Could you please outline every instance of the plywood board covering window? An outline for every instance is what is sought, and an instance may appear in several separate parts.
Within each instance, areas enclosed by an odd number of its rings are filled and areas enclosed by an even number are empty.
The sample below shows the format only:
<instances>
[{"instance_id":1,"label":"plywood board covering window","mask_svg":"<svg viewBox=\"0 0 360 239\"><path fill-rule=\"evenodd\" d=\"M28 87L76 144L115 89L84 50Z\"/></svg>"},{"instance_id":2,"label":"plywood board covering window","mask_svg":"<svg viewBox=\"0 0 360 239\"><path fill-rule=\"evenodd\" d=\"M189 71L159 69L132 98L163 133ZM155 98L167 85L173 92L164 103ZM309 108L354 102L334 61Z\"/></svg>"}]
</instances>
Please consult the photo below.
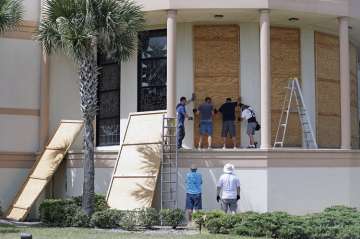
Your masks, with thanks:
<instances>
[{"instance_id":1,"label":"plywood board covering window","mask_svg":"<svg viewBox=\"0 0 360 239\"><path fill-rule=\"evenodd\" d=\"M339 42L338 37L322 33L316 32L315 35L315 51L316 73L316 94L317 136L318 146L326 148L336 148L340 147L341 124L340 113L340 91L339 68Z\"/></svg>"},{"instance_id":2,"label":"plywood board covering window","mask_svg":"<svg viewBox=\"0 0 360 239\"><path fill-rule=\"evenodd\" d=\"M296 77L300 78L301 65L300 60L300 33L298 29L292 28L271 27L271 59L272 93L272 142L274 142L279 121L284 98L286 91L285 87L286 87L290 78ZM285 140L285 146L302 146L302 136L301 127L298 114L295 112L290 114ZM293 104L294 110L296 105Z\"/></svg>"},{"instance_id":3,"label":"plywood board covering window","mask_svg":"<svg viewBox=\"0 0 360 239\"><path fill-rule=\"evenodd\" d=\"M208 96L212 98L215 108L219 109L227 97L237 100L240 94L239 79L240 72L239 25L200 25L193 28L194 42L194 86L196 97L195 107L203 102L205 97ZM220 112L214 118L213 146L218 147L222 146L223 142L221 136L222 120ZM199 117L195 117L194 142L197 147L199 135ZM240 123L236 122L236 131L239 144L240 142ZM207 147L206 139L203 146Z\"/></svg>"},{"instance_id":4,"label":"plywood board covering window","mask_svg":"<svg viewBox=\"0 0 360 239\"><path fill-rule=\"evenodd\" d=\"M351 128L352 138L351 145L352 143L352 148L358 149L359 147L359 127L358 106L358 80L357 82L358 76L358 61L357 50L355 46L351 44L350 51L350 66L351 88Z\"/></svg>"}]
</instances>

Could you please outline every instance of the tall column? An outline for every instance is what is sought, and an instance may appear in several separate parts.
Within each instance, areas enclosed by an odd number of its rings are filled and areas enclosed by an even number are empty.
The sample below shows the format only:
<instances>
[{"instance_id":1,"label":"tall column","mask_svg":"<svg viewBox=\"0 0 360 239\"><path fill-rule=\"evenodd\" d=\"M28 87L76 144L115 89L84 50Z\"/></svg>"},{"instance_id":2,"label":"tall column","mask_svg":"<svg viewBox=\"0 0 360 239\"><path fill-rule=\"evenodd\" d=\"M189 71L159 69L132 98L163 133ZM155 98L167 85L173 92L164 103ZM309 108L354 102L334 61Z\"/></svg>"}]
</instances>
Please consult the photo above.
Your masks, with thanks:
<instances>
[{"instance_id":1,"label":"tall column","mask_svg":"<svg viewBox=\"0 0 360 239\"><path fill-rule=\"evenodd\" d=\"M170 117L176 117L176 108L175 110L176 104L176 20L177 10L168 10L167 15L167 115Z\"/></svg>"},{"instance_id":2,"label":"tall column","mask_svg":"<svg viewBox=\"0 0 360 239\"><path fill-rule=\"evenodd\" d=\"M260 149L267 149L271 148L271 85L270 62L270 10L264 9L260 11L260 67L261 89L261 144Z\"/></svg>"},{"instance_id":3,"label":"tall column","mask_svg":"<svg viewBox=\"0 0 360 239\"><path fill-rule=\"evenodd\" d=\"M41 60L40 68L41 72L40 81L40 115L39 138L39 151L42 151L46 145L49 135L48 136L49 124L49 57L45 51L45 50L42 46L42 52L40 62ZM41 0L40 11L40 17L39 21L42 21L43 16L43 9L46 2L45 0Z\"/></svg>"},{"instance_id":4,"label":"tall column","mask_svg":"<svg viewBox=\"0 0 360 239\"><path fill-rule=\"evenodd\" d=\"M351 92L350 91L350 67L349 63L350 59L349 50L349 42L348 17L341 17L338 19L339 23L339 31L340 53L340 83L341 105L341 149L351 149L351 119L350 96Z\"/></svg>"},{"instance_id":5,"label":"tall column","mask_svg":"<svg viewBox=\"0 0 360 239\"><path fill-rule=\"evenodd\" d=\"M39 126L40 132L39 134L40 138L40 144L39 142L40 151L42 151L46 145L49 135L48 136L49 122L49 57L45 51L44 49L42 52L41 62L41 66L40 99L40 128Z\"/></svg>"}]
</instances>

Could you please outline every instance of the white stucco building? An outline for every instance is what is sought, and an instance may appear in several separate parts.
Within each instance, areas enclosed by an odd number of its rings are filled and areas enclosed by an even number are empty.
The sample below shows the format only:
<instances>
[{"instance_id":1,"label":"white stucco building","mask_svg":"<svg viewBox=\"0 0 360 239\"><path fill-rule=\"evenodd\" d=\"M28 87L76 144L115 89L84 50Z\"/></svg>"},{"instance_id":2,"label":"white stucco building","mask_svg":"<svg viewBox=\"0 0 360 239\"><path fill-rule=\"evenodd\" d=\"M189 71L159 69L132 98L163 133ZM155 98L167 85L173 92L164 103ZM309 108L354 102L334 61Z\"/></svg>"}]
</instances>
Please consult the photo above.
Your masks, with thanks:
<instances>
[{"instance_id":1,"label":"white stucco building","mask_svg":"<svg viewBox=\"0 0 360 239\"><path fill-rule=\"evenodd\" d=\"M199 151L193 149L198 139L198 119L186 122L185 150L181 151L179 177L181 182L190 165L195 162L205 178L203 204L205 209L217 208L215 183L225 163L230 162L234 164L242 184L241 210L269 211L280 210L301 214L320 210L328 206L339 204L360 207L360 191L356 186L360 176L359 125L359 102L360 0L195 0L135 0L144 7L147 28L140 33L138 53L128 61L119 65L100 58L98 64L102 67L99 92L100 109L96 122L96 191L102 194L106 192L129 112L167 109L170 115L174 115L176 103L181 96L196 95L196 101L188 106L189 112L207 96L212 97L216 108L220 106L226 97L241 98L243 102L254 107L262 127L256 138L261 147L255 150ZM41 5L40 0L25 0L25 20L19 31L7 33L0 37L0 204L5 211L24 180L36 157L56 128L61 119L81 119L79 100L77 69L72 60L62 55L44 56L38 43L32 37L39 23ZM302 148L302 135L296 114L291 115L286 148L273 150L272 147L288 78L299 77L312 126L316 133L319 150L307 150ZM49 185L46 196L63 197L80 195L82 189L81 136ZM237 122L238 145L245 147L247 143L245 125ZM215 116L214 143L220 145L221 116ZM184 193L179 193L180 207L184 207ZM182 182L178 189L183 192Z\"/></svg>"}]
</instances>

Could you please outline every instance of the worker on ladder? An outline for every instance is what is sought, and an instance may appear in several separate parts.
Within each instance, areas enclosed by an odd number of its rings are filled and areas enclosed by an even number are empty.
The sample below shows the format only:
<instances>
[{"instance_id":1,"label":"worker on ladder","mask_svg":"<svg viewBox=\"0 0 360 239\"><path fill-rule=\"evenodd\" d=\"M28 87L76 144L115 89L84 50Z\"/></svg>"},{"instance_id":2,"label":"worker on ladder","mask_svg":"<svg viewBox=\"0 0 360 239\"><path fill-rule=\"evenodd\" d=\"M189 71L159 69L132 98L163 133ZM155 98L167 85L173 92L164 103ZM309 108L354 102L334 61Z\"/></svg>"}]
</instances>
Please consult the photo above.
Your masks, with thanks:
<instances>
[{"instance_id":1,"label":"worker on ladder","mask_svg":"<svg viewBox=\"0 0 360 239\"><path fill-rule=\"evenodd\" d=\"M246 119L247 123L247 134L249 138L249 144L247 148L256 148L257 143L256 143L254 139L255 131L260 129L260 126L257 121L256 118L255 112L252 107L249 106L244 104L240 104L241 114L241 119Z\"/></svg>"}]
</instances>

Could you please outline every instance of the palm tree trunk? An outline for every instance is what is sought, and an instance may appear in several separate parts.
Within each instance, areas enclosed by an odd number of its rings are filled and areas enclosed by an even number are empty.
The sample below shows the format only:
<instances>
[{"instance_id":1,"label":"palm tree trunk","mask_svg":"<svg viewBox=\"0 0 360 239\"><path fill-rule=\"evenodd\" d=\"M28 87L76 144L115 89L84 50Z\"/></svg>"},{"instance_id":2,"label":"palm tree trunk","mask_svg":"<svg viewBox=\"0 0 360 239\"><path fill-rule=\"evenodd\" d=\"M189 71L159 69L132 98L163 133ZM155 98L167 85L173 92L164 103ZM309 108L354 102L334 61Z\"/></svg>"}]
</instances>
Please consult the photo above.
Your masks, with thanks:
<instances>
[{"instance_id":1,"label":"palm tree trunk","mask_svg":"<svg viewBox=\"0 0 360 239\"><path fill-rule=\"evenodd\" d=\"M94 137L93 120L95 119L97 107L97 100L98 70L97 66L96 57L91 56L89 57L85 57L81 60L80 65L80 92L81 110L83 115L84 125L84 162L83 166L84 172L83 195L82 204L83 211L88 215L92 214L94 210L94 200L95 196L94 187L94 179L95 175L94 162Z\"/></svg>"}]
</instances>

